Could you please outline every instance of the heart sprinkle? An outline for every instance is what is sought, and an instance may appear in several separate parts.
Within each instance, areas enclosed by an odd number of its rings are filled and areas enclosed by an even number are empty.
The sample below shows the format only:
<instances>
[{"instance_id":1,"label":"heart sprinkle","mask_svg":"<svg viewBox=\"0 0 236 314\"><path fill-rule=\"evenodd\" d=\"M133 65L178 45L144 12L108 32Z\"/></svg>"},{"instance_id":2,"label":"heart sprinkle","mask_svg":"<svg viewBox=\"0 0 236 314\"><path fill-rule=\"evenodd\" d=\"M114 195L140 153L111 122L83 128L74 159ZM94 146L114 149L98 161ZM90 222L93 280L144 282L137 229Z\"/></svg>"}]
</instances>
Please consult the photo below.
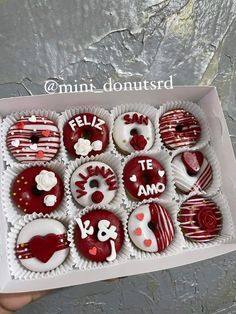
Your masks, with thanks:
<instances>
[{"instance_id":1,"label":"heart sprinkle","mask_svg":"<svg viewBox=\"0 0 236 314\"><path fill-rule=\"evenodd\" d=\"M89 254L91 255L96 256L97 252L97 248L95 247L91 247L93 248L89 249Z\"/></svg>"},{"instance_id":2,"label":"heart sprinkle","mask_svg":"<svg viewBox=\"0 0 236 314\"><path fill-rule=\"evenodd\" d=\"M28 119L29 121L34 123L35 121L36 123L37 119L35 115L31 115Z\"/></svg>"},{"instance_id":3,"label":"heart sprinkle","mask_svg":"<svg viewBox=\"0 0 236 314\"><path fill-rule=\"evenodd\" d=\"M163 177L165 175L165 171L163 170L158 170L158 173L160 177Z\"/></svg>"},{"instance_id":4,"label":"heart sprinkle","mask_svg":"<svg viewBox=\"0 0 236 314\"><path fill-rule=\"evenodd\" d=\"M142 213L138 213L136 216L136 218L140 221L142 221L144 218L144 214Z\"/></svg>"},{"instance_id":5,"label":"heart sprinkle","mask_svg":"<svg viewBox=\"0 0 236 314\"><path fill-rule=\"evenodd\" d=\"M44 130L43 129L42 134L44 137L48 137L50 134L51 133L50 130Z\"/></svg>"},{"instance_id":6,"label":"heart sprinkle","mask_svg":"<svg viewBox=\"0 0 236 314\"><path fill-rule=\"evenodd\" d=\"M146 247L150 247L152 243L152 240L148 239L146 239L144 240L144 244Z\"/></svg>"},{"instance_id":7,"label":"heart sprinkle","mask_svg":"<svg viewBox=\"0 0 236 314\"><path fill-rule=\"evenodd\" d=\"M40 151L37 152L36 157L37 158L44 158L44 152L40 150Z\"/></svg>"},{"instance_id":8,"label":"heart sprinkle","mask_svg":"<svg viewBox=\"0 0 236 314\"><path fill-rule=\"evenodd\" d=\"M136 182L137 180L137 178L135 174L133 174L130 178L131 183L132 182Z\"/></svg>"},{"instance_id":9,"label":"heart sprinkle","mask_svg":"<svg viewBox=\"0 0 236 314\"><path fill-rule=\"evenodd\" d=\"M15 147L19 147L20 143L20 140L18 139L16 139L12 141L11 144L11 145Z\"/></svg>"},{"instance_id":10,"label":"heart sprinkle","mask_svg":"<svg viewBox=\"0 0 236 314\"><path fill-rule=\"evenodd\" d=\"M141 228L137 228L134 230L134 234L138 236L142 235L142 231Z\"/></svg>"},{"instance_id":11,"label":"heart sprinkle","mask_svg":"<svg viewBox=\"0 0 236 314\"><path fill-rule=\"evenodd\" d=\"M38 147L37 144L31 144L30 147L30 149L36 151Z\"/></svg>"}]
</instances>

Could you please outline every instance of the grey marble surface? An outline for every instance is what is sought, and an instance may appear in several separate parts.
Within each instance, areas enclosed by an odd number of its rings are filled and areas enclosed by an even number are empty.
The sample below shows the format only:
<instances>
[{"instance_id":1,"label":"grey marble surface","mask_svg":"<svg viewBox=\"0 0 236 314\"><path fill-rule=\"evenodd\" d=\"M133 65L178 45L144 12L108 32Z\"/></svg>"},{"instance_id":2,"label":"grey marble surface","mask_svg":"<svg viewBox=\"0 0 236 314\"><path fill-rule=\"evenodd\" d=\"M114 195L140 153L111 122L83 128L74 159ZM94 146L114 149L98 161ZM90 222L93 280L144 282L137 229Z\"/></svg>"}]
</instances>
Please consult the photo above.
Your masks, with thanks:
<instances>
[{"instance_id":1,"label":"grey marble surface","mask_svg":"<svg viewBox=\"0 0 236 314\"><path fill-rule=\"evenodd\" d=\"M0 0L0 98L44 93L44 81L51 77L61 82L72 83L76 80L80 83L88 83L91 78L98 89L111 77L115 81L163 80L173 75L175 85L182 84L204 84L217 86L231 135L233 145L236 150L236 62L236 0L124 0L120 1L112 0L37 0ZM17 313L49 313L53 314L66 313L125 313L129 314L148 313L236 313L236 301L235 297L236 287L236 252L206 261L170 270L126 278L110 282L103 282L64 289L53 292L46 297L26 307Z\"/></svg>"}]
</instances>

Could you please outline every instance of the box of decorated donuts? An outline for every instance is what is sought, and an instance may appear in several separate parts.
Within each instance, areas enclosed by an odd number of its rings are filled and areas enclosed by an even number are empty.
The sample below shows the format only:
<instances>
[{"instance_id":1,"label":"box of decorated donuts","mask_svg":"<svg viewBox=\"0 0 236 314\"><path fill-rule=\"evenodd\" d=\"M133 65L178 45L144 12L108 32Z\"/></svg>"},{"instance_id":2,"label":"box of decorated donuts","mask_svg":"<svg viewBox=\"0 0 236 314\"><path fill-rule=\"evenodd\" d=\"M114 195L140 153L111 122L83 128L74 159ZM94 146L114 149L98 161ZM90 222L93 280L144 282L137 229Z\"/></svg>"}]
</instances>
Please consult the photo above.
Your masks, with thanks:
<instances>
[{"instance_id":1,"label":"box of decorated donuts","mask_svg":"<svg viewBox=\"0 0 236 314\"><path fill-rule=\"evenodd\" d=\"M76 93L19 97L0 100L1 127L0 178L1 191L0 200L0 292L20 292L55 288L167 269L210 258L236 250L235 226L236 222L236 165L230 138L217 92L214 87L190 87L184 86L167 90L143 91Z\"/></svg>"}]
</instances>

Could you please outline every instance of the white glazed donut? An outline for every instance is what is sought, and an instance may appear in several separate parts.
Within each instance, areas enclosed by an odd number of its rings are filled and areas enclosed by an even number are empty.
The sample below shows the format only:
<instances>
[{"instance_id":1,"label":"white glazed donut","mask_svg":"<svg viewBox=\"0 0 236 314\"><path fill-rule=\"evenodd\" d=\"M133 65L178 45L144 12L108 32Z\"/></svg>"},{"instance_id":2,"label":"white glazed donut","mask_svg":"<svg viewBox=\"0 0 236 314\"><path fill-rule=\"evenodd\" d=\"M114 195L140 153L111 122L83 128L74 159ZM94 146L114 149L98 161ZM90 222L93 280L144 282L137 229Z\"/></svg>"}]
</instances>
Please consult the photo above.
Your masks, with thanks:
<instances>
[{"instance_id":1,"label":"white glazed donut","mask_svg":"<svg viewBox=\"0 0 236 314\"><path fill-rule=\"evenodd\" d=\"M129 218L128 225L128 229L129 235L133 243L141 250L148 252L160 252L166 249L170 244L174 237L174 229L172 221L166 209L160 205L156 203L151 203L149 204L145 204L138 207L132 212Z\"/></svg>"},{"instance_id":2,"label":"white glazed donut","mask_svg":"<svg viewBox=\"0 0 236 314\"><path fill-rule=\"evenodd\" d=\"M71 177L70 186L73 197L77 203L84 207L89 206L96 204L102 205L107 204L112 201L116 194L118 186L118 182L117 177L112 168L106 164L102 162L98 161L90 161L92 162L87 162L78 167L74 172Z\"/></svg>"},{"instance_id":3,"label":"white glazed donut","mask_svg":"<svg viewBox=\"0 0 236 314\"><path fill-rule=\"evenodd\" d=\"M213 172L210 164L207 159L200 151L190 152L187 151L180 154L173 158L172 165L174 177L174 181L177 188L183 193L187 194L194 191L199 192L205 191L211 183L213 179Z\"/></svg>"},{"instance_id":4,"label":"white glazed donut","mask_svg":"<svg viewBox=\"0 0 236 314\"><path fill-rule=\"evenodd\" d=\"M44 272L49 271L54 269L63 263L67 256L69 252L67 237L67 231L63 224L55 219L43 218L39 218L25 225L21 230L18 236L16 246L16 255L23 266L28 269L35 272Z\"/></svg>"},{"instance_id":5,"label":"white glazed donut","mask_svg":"<svg viewBox=\"0 0 236 314\"><path fill-rule=\"evenodd\" d=\"M33 115L29 116L23 116L12 125L8 131L6 141L7 146L10 152L19 162L23 163L27 163L41 161L45 162L49 161L54 158L58 151L60 146L60 134L58 128L54 122L46 117Z\"/></svg>"},{"instance_id":6,"label":"white glazed donut","mask_svg":"<svg viewBox=\"0 0 236 314\"><path fill-rule=\"evenodd\" d=\"M126 154L137 151L144 150L149 150L153 146L155 138L155 134L153 125L150 119L146 116L142 114L135 112L127 112L117 117L114 123L113 136L114 141L117 146L119 150Z\"/></svg>"}]
</instances>

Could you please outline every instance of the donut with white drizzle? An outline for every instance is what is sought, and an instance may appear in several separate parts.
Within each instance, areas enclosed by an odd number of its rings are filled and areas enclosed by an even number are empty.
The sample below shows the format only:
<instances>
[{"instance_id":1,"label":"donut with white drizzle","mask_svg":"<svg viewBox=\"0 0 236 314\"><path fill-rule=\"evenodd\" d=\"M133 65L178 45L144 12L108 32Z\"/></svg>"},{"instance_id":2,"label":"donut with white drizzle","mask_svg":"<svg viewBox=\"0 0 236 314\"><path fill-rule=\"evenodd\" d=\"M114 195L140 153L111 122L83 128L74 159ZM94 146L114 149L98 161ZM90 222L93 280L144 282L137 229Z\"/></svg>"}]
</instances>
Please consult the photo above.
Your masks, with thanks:
<instances>
[{"instance_id":1,"label":"donut with white drizzle","mask_svg":"<svg viewBox=\"0 0 236 314\"><path fill-rule=\"evenodd\" d=\"M172 161L172 165L174 177L174 181L176 186L178 190L185 194L192 192L202 192L206 190L212 182L213 178L213 173L212 168L209 162L202 152L198 151L192 152L188 152L186 151L174 157Z\"/></svg>"},{"instance_id":2,"label":"donut with white drizzle","mask_svg":"<svg viewBox=\"0 0 236 314\"><path fill-rule=\"evenodd\" d=\"M8 131L7 135L6 140L7 147L14 158L21 163L40 162L38 161L46 162L51 160L55 157L58 152L60 145L60 134L57 126L55 122L44 116L32 115L30 116L26 115L23 116L12 125Z\"/></svg>"},{"instance_id":3,"label":"donut with white drizzle","mask_svg":"<svg viewBox=\"0 0 236 314\"><path fill-rule=\"evenodd\" d=\"M123 179L125 188L128 195L133 199L141 201L146 199L155 198L159 197L165 190L167 181L166 174L165 170L159 162L155 159L151 157L147 156L139 156L131 159L127 162L123 170Z\"/></svg>"},{"instance_id":4,"label":"donut with white drizzle","mask_svg":"<svg viewBox=\"0 0 236 314\"><path fill-rule=\"evenodd\" d=\"M167 210L162 206L156 203L151 203L149 204L145 204L138 207L132 212L129 218L128 225L128 229L129 235L132 241L136 247L143 251L148 252L161 252L169 246L173 239L175 234L173 223L169 214Z\"/></svg>"},{"instance_id":5,"label":"donut with white drizzle","mask_svg":"<svg viewBox=\"0 0 236 314\"><path fill-rule=\"evenodd\" d=\"M146 116L137 112L126 112L115 119L113 131L113 138L115 143L117 147L122 153L127 154L132 152L144 150L148 150L152 147L154 143L155 137L154 127L150 119Z\"/></svg>"},{"instance_id":6,"label":"donut with white drizzle","mask_svg":"<svg viewBox=\"0 0 236 314\"><path fill-rule=\"evenodd\" d=\"M195 196L190 198L181 204L179 213L178 214L178 220L180 224L181 229L185 237L189 240L195 242L208 242L216 238L220 234L222 227L222 215L218 207L211 199L199 196Z\"/></svg>"},{"instance_id":7,"label":"donut with white drizzle","mask_svg":"<svg viewBox=\"0 0 236 314\"><path fill-rule=\"evenodd\" d=\"M201 136L201 128L199 123L195 116L191 113L183 109L172 109L163 114L160 119L160 132L161 138L166 147L172 150L177 149L181 147L191 147L195 145L199 140Z\"/></svg>"}]
</instances>

